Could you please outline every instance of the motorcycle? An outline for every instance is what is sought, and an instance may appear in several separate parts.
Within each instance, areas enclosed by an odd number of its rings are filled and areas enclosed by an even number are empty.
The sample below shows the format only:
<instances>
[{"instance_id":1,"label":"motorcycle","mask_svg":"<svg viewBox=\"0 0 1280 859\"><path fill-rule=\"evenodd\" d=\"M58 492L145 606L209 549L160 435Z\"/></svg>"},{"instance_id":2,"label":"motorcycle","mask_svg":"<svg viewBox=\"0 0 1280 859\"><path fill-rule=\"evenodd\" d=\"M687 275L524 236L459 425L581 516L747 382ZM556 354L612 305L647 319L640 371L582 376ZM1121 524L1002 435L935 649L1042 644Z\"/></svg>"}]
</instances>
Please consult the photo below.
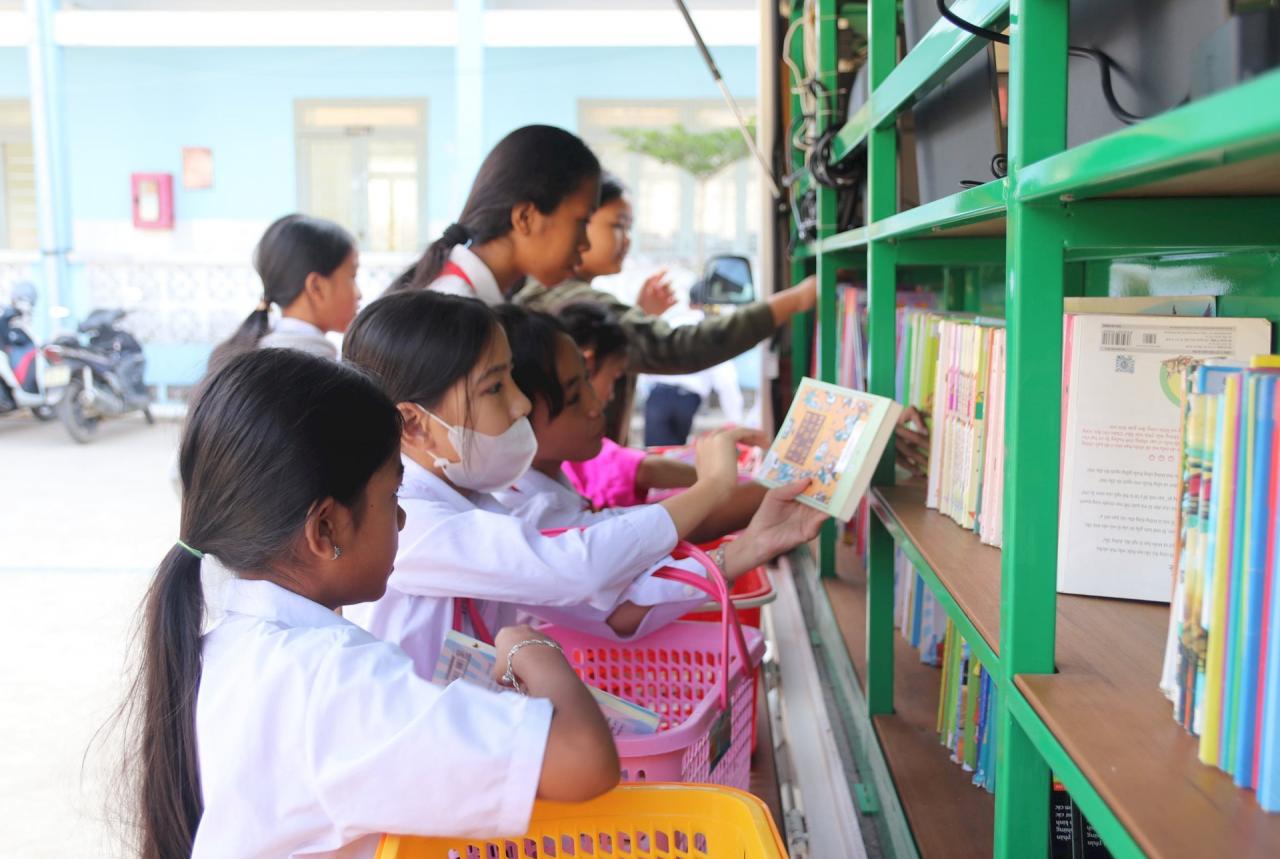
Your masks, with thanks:
<instances>
[{"instance_id":1,"label":"motorcycle","mask_svg":"<svg viewBox=\"0 0 1280 859\"><path fill-rule=\"evenodd\" d=\"M150 408L152 400L144 382L145 358L141 345L131 334L116 326L127 311L116 309L95 309L78 327L79 337L61 337L46 349L70 372L66 387L58 401L57 412L71 437L79 443L88 443L92 440L102 419L140 411L149 425L155 423Z\"/></svg>"},{"instance_id":2,"label":"motorcycle","mask_svg":"<svg viewBox=\"0 0 1280 859\"><path fill-rule=\"evenodd\" d=\"M69 372L56 364L47 347L40 349L30 334L28 321L36 300L36 291L32 284L23 282L14 285L10 306L0 309L0 415L27 409L40 421L48 421L56 417L55 407L63 387L69 380Z\"/></svg>"}]
</instances>

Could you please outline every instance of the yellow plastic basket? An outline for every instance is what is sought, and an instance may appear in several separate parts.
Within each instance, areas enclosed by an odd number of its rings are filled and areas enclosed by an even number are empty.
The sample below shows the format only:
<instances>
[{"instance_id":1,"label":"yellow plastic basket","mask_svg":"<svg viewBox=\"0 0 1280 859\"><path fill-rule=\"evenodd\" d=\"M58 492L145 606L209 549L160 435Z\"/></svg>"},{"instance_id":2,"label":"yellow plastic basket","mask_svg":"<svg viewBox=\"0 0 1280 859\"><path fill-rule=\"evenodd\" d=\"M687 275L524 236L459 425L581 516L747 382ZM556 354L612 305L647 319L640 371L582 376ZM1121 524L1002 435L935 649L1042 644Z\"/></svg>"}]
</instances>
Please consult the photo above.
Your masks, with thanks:
<instances>
[{"instance_id":1,"label":"yellow plastic basket","mask_svg":"<svg viewBox=\"0 0 1280 859\"><path fill-rule=\"evenodd\" d=\"M528 832L521 837L484 839L415 837L384 835L375 859L592 859L781 859L787 856L769 811L758 798L736 789L707 785L661 784L627 784L587 803L536 802Z\"/></svg>"}]
</instances>

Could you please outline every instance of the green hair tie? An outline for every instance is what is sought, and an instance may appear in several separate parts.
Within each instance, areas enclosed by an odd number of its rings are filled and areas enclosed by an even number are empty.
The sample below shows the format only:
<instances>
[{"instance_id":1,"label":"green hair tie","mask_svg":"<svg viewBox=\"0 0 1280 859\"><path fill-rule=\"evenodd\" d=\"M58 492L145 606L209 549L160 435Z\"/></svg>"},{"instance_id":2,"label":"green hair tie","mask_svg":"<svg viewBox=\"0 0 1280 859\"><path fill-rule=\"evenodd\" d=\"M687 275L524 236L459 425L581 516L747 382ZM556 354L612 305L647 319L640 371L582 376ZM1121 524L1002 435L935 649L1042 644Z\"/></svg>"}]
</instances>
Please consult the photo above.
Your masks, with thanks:
<instances>
[{"instance_id":1,"label":"green hair tie","mask_svg":"<svg viewBox=\"0 0 1280 859\"><path fill-rule=\"evenodd\" d=\"M204 552L194 548L183 541L182 539L177 540L177 545L197 559L203 559L204 555Z\"/></svg>"}]
</instances>

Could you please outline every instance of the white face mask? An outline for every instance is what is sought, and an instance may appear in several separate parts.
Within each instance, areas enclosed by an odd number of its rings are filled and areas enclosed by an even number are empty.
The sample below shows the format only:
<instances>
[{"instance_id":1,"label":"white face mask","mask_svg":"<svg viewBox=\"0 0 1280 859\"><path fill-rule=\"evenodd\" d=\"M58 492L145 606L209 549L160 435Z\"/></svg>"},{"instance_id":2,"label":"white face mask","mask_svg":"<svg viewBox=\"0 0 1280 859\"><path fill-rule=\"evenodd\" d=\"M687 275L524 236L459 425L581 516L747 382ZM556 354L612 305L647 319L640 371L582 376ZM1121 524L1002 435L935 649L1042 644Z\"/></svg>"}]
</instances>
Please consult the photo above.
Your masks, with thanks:
<instances>
[{"instance_id":1,"label":"white face mask","mask_svg":"<svg viewBox=\"0 0 1280 859\"><path fill-rule=\"evenodd\" d=\"M423 408L425 414L447 429L450 442L462 458L462 462L452 462L440 456L435 456L434 463L455 486L480 492L489 493L511 486L529 469L536 455L537 440L527 416L520 418L499 436L493 436L464 427L450 425Z\"/></svg>"}]
</instances>

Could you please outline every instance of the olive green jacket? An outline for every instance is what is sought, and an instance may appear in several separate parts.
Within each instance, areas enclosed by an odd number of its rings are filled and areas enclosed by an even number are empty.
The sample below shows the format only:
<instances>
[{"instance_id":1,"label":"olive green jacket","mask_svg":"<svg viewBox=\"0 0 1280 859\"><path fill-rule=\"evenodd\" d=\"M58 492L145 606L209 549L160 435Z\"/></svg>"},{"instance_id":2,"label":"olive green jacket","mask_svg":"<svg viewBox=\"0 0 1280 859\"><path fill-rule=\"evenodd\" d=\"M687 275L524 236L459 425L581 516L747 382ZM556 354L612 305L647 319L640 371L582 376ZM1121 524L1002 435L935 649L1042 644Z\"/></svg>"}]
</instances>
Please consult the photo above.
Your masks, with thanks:
<instances>
[{"instance_id":1,"label":"olive green jacket","mask_svg":"<svg viewBox=\"0 0 1280 859\"><path fill-rule=\"evenodd\" d=\"M550 313L567 304L582 301L594 301L614 312L627 333L629 342L629 371L619 382L609 409L608 434L619 443L625 445L634 397L636 377L639 373L663 375L693 373L718 365L748 350L771 335L775 328L772 311L766 302L758 302L745 306L730 314L711 316L696 324L673 326L661 318L647 314L641 308L626 304L610 293L593 288L586 282L571 279L553 288L531 281L513 297L515 304Z\"/></svg>"}]
</instances>

